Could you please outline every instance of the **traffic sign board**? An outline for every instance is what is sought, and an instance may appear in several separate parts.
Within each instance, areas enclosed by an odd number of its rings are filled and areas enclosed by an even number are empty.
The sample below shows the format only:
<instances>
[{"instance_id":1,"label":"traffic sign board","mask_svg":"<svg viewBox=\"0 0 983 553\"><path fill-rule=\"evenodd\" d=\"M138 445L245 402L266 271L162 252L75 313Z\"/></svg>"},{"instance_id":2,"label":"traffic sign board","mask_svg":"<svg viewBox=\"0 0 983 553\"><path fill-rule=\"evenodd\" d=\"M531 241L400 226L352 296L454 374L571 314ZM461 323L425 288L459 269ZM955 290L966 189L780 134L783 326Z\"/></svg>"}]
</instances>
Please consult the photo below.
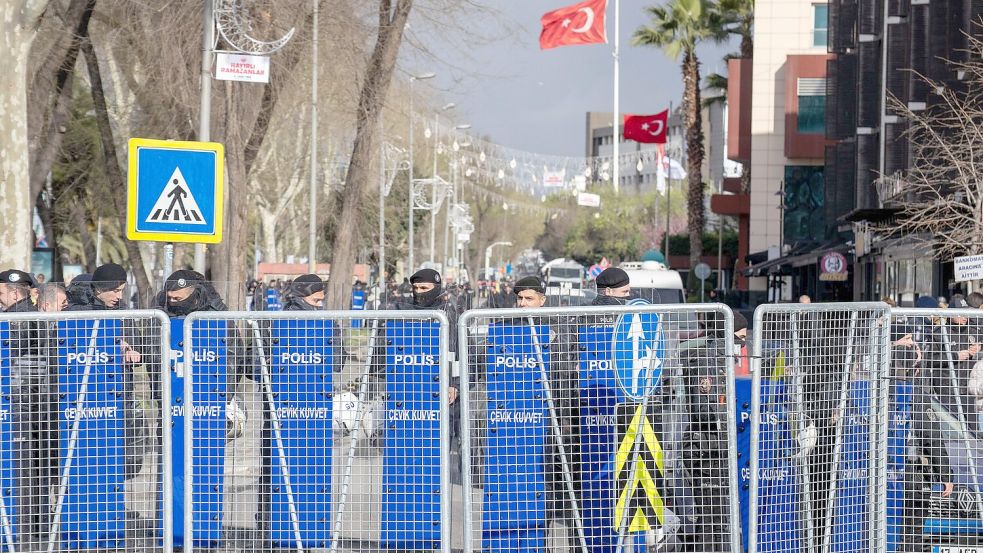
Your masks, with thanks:
<instances>
[{"instance_id":1,"label":"traffic sign board","mask_svg":"<svg viewBox=\"0 0 983 553\"><path fill-rule=\"evenodd\" d=\"M640 400L657 390L661 383L661 376L665 355L665 347L660 317L655 313L624 313L618 319L612 335L612 359L619 385L627 396L635 400ZM645 305L647 301L640 299L630 300L629 305Z\"/></svg>"},{"instance_id":2,"label":"traffic sign board","mask_svg":"<svg viewBox=\"0 0 983 553\"><path fill-rule=\"evenodd\" d=\"M132 240L148 240L170 242L218 243L222 241L224 176L224 149L222 144L209 142L172 141L132 138L129 142L127 237Z\"/></svg>"},{"instance_id":3,"label":"traffic sign board","mask_svg":"<svg viewBox=\"0 0 983 553\"><path fill-rule=\"evenodd\" d=\"M665 504L662 496L665 472L664 454L659 437L649 419L645 403L639 404L619 404L619 438L615 459L615 475L617 483L618 497L615 507L615 526L620 530L631 532L648 531L665 525ZM622 528L625 519L628 523L626 528Z\"/></svg>"}]
</instances>

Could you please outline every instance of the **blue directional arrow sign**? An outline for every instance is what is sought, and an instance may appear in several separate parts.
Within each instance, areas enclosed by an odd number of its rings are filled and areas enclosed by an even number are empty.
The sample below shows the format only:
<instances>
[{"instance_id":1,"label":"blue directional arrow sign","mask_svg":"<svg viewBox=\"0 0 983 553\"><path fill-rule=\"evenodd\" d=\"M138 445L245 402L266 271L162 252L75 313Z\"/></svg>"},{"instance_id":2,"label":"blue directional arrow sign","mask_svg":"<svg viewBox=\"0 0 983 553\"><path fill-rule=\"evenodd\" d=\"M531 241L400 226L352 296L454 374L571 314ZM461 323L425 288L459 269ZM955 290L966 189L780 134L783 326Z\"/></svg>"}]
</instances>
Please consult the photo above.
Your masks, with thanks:
<instances>
[{"instance_id":1,"label":"blue directional arrow sign","mask_svg":"<svg viewBox=\"0 0 983 553\"><path fill-rule=\"evenodd\" d=\"M612 335L612 359L619 386L630 399L639 401L656 391L661 384L661 376L666 356L664 334L659 316L655 313L624 313L618 319ZM629 306L649 304L646 300L636 299L629 302Z\"/></svg>"},{"instance_id":2,"label":"blue directional arrow sign","mask_svg":"<svg viewBox=\"0 0 983 553\"><path fill-rule=\"evenodd\" d=\"M220 243L222 238L224 148L221 144L208 142L169 141L134 138L129 141L127 237L132 240L149 240L171 242Z\"/></svg>"}]
</instances>

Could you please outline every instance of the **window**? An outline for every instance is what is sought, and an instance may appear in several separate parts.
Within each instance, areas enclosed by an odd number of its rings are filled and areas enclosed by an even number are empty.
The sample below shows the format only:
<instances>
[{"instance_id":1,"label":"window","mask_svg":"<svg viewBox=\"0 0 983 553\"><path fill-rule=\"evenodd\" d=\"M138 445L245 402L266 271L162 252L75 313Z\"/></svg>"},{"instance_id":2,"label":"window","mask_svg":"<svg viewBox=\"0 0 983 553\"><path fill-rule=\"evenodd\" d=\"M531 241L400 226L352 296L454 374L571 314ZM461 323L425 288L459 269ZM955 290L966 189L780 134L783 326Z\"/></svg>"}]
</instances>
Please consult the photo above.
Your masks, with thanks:
<instances>
[{"instance_id":1,"label":"window","mask_svg":"<svg viewBox=\"0 0 983 553\"><path fill-rule=\"evenodd\" d=\"M825 94L826 82L825 78L799 78L797 85L798 106L797 123L797 132L801 134L825 134L826 98Z\"/></svg>"},{"instance_id":2,"label":"window","mask_svg":"<svg viewBox=\"0 0 983 553\"><path fill-rule=\"evenodd\" d=\"M826 47L828 43L828 4L813 4L814 12L813 41L813 46L820 47Z\"/></svg>"}]
</instances>

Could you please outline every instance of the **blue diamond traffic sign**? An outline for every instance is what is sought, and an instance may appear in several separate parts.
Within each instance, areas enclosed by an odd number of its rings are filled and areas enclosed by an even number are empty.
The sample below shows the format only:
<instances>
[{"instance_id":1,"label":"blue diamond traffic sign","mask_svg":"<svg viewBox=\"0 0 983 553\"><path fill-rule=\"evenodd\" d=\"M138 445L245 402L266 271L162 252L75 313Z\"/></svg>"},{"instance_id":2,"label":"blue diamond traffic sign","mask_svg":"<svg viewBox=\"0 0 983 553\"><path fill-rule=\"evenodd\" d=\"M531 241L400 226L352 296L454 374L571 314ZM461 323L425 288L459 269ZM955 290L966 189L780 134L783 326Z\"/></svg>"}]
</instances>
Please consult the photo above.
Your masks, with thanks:
<instances>
[{"instance_id":1,"label":"blue diamond traffic sign","mask_svg":"<svg viewBox=\"0 0 983 553\"><path fill-rule=\"evenodd\" d=\"M666 356L664 335L661 322L657 313L624 313L617 320L612 337L612 359L619 386L628 397L634 400L641 400L655 392L661 384L661 376ZM644 300L636 299L629 302L629 305L644 305L649 303Z\"/></svg>"},{"instance_id":2,"label":"blue diamond traffic sign","mask_svg":"<svg viewBox=\"0 0 983 553\"><path fill-rule=\"evenodd\" d=\"M132 240L148 240L172 242L219 243L222 238L223 212L223 188L224 147L220 144L207 142L170 141L134 138L129 141L127 237Z\"/></svg>"}]
</instances>

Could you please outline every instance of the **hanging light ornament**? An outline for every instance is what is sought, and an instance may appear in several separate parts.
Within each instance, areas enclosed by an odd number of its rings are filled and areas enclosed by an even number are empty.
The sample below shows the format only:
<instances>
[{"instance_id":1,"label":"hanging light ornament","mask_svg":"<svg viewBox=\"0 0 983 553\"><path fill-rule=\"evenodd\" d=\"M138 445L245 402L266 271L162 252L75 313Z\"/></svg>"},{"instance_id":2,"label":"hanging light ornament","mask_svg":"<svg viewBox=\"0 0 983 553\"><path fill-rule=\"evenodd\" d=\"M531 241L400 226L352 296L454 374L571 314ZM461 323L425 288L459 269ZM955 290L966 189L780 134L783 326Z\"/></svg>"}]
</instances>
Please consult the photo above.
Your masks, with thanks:
<instances>
[{"instance_id":1,"label":"hanging light ornament","mask_svg":"<svg viewBox=\"0 0 983 553\"><path fill-rule=\"evenodd\" d=\"M432 134L432 132L430 128L428 126L425 130L424 134L427 139L431 138Z\"/></svg>"},{"instance_id":2,"label":"hanging light ornament","mask_svg":"<svg viewBox=\"0 0 983 553\"><path fill-rule=\"evenodd\" d=\"M482 164L483 163L486 161L486 155L484 151L481 151L479 155L479 160Z\"/></svg>"},{"instance_id":3,"label":"hanging light ornament","mask_svg":"<svg viewBox=\"0 0 983 553\"><path fill-rule=\"evenodd\" d=\"M639 159L636 165L636 168L638 172L642 172L644 168L643 160Z\"/></svg>"},{"instance_id":4,"label":"hanging light ornament","mask_svg":"<svg viewBox=\"0 0 983 553\"><path fill-rule=\"evenodd\" d=\"M457 152L458 151L460 150L460 145L456 139L455 139L452 145L453 151Z\"/></svg>"},{"instance_id":5,"label":"hanging light ornament","mask_svg":"<svg viewBox=\"0 0 983 553\"><path fill-rule=\"evenodd\" d=\"M509 161L509 165L511 169L515 169L517 166L517 162L515 158L512 158L510 162Z\"/></svg>"},{"instance_id":6,"label":"hanging light ornament","mask_svg":"<svg viewBox=\"0 0 983 553\"><path fill-rule=\"evenodd\" d=\"M503 179L505 175L504 171L503 169L499 169L497 175L498 179Z\"/></svg>"}]
</instances>

